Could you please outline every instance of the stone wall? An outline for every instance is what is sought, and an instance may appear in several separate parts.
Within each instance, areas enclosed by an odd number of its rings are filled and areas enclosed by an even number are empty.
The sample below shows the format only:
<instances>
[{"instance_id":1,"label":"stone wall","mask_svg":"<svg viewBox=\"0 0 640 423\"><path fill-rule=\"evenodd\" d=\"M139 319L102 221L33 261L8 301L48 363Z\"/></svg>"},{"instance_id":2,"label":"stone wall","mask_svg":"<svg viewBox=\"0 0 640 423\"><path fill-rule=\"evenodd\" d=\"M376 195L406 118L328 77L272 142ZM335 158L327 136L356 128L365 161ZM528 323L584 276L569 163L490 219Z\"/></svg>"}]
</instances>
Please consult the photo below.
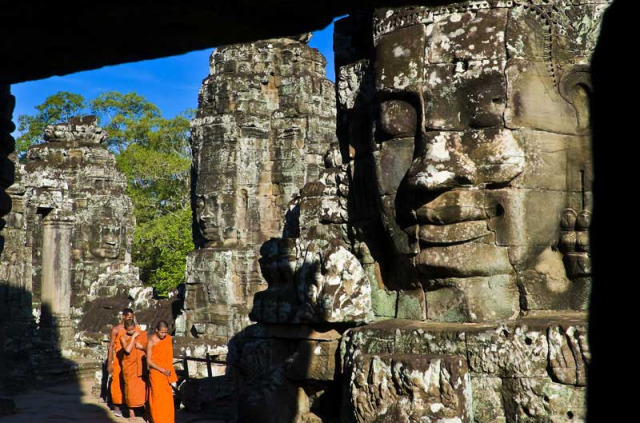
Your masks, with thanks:
<instances>
[{"instance_id":1,"label":"stone wall","mask_svg":"<svg viewBox=\"0 0 640 423\"><path fill-rule=\"evenodd\" d=\"M342 416L342 422L408 422L422 419L427 421L486 422L557 421L585 421L586 369L591 357L588 347L584 317L581 313L565 313L543 318L525 318L496 325L419 322L402 320L389 320L349 331L343 338L341 348L345 397Z\"/></svg>"},{"instance_id":2,"label":"stone wall","mask_svg":"<svg viewBox=\"0 0 640 423\"><path fill-rule=\"evenodd\" d=\"M194 242L197 249L188 256L187 267L186 317L182 324L182 332L224 342L249 323L248 314L252 307L253 295L266 287L258 266L260 245L270 238L283 235L285 214L297 214L297 206L289 203L296 198L305 183L318 180L324 162L323 155L335 138L335 117L333 84L325 78L325 60L320 53L306 45L307 35L295 38L285 38L222 47L212 53L210 72L200 89L198 114L192 123L192 206L194 213Z\"/></svg>"},{"instance_id":3,"label":"stone wall","mask_svg":"<svg viewBox=\"0 0 640 423\"><path fill-rule=\"evenodd\" d=\"M2 229L0 241L0 343L2 350L0 357L0 392L15 386L19 387L24 385L29 365L25 358L32 346L29 338L16 336L19 334L28 333L32 322L30 288L27 277L29 271L30 257L26 244L26 233L23 229L24 225L23 210L19 207L20 203L21 188L13 189L20 183L13 184L20 176L14 174L15 165L14 140L11 134L15 129L12 119L15 101L8 85L0 84L0 209Z\"/></svg>"}]
</instances>

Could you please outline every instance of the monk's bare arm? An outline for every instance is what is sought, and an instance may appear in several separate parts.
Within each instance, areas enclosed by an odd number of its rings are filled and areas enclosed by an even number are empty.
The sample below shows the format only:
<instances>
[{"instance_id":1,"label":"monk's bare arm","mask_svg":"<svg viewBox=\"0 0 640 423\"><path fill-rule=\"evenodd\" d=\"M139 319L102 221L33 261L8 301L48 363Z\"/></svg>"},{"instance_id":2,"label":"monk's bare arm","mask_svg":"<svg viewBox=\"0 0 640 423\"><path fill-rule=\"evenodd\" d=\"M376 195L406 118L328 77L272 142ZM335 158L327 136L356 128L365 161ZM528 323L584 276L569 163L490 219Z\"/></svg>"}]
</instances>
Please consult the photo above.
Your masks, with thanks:
<instances>
[{"instance_id":1,"label":"monk's bare arm","mask_svg":"<svg viewBox=\"0 0 640 423\"><path fill-rule=\"evenodd\" d=\"M135 344L135 348L142 351L146 351L146 347L139 342L136 342Z\"/></svg>"},{"instance_id":2,"label":"monk's bare arm","mask_svg":"<svg viewBox=\"0 0 640 423\"><path fill-rule=\"evenodd\" d=\"M129 342L125 341L124 337L121 338L121 343L123 348L127 354L130 354L134 347L136 343L136 339L139 333L137 332L130 336L128 341Z\"/></svg>"},{"instance_id":3,"label":"monk's bare arm","mask_svg":"<svg viewBox=\"0 0 640 423\"><path fill-rule=\"evenodd\" d=\"M149 340L147 344L146 354L147 360L147 364L149 369L154 369L159 371L167 376L169 376L171 373L169 369L165 369L153 362L152 355L153 346L157 343L157 339L154 334Z\"/></svg>"},{"instance_id":4,"label":"monk's bare arm","mask_svg":"<svg viewBox=\"0 0 640 423\"><path fill-rule=\"evenodd\" d=\"M119 330L118 326L114 326L111 331L110 334L110 339L108 348L107 367L108 372L110 375L113 371L113 358L114 354L115 342L116 337Z\"/></svg>"}]
</instances>

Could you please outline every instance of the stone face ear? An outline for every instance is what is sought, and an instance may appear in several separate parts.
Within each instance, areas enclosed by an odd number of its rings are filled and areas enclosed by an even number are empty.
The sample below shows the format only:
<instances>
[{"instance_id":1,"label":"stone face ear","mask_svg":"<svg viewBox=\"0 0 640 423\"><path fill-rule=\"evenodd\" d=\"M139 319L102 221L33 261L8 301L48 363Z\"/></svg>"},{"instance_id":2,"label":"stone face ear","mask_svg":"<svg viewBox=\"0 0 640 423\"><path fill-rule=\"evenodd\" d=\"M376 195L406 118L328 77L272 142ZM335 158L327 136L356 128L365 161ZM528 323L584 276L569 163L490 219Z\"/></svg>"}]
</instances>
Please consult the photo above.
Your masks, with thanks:
<instances>
[{"instance_id":1,"label":"stone face ear","mask_svg":"<svg viewBox=\"0 0 640 423\"><path fill-rule=\"evenodd\" d=\"M590 99L592 91L591 77L588 66L584 65L575 65L563 73L559 82L559 90L560 94L575 110L577 122L577 132L580 134L585 134L589 132L590 118Z\"/></svg>"}]
</instances>

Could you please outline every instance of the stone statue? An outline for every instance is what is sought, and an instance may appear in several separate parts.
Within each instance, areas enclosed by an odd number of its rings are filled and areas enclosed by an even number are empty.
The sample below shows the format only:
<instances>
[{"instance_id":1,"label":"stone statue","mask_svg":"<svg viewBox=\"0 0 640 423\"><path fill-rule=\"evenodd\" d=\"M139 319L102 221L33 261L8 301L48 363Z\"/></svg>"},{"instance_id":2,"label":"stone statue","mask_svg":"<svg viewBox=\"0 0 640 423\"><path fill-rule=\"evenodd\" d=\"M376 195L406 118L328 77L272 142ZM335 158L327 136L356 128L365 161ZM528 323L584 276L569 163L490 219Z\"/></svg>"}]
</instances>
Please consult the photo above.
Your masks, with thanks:
<instances>
[{"instance_id":1,"label":"stone statue","mask_svg":"<svg viewBox=\"0 0 640 423\"><path fill-rule=\"evenodd\" d=\"M383 229L359 225L356 239L371 247L371 256L380 270L374 278L387 294L398 292L394 317L425 321L388 320L344 332L341 347L347 399L343 404L342 421L368 422L453 421L493 422L498 421L584 419L586 367L591 357L586 339L585 311L591 282L588 230L591 218L593 179L589 121L590 59L599 31L600 19L610 1L533 0L453 2L437 5L375 10L371 17L370 54L340 58L337 86L343 133L351 134L368 123L371 131L340 139L350 154L352 174L372 175L376 182L362 191L374 191ZM366 25L352 20L335 26L344 32L335 39L353 41ZM357 223L361 210L352 208L348 219ZM357 192L354 177L350 192ZM378 240L380 231L388 242Z\"/></svg>"},{"instance_id":2,"label":"stone statue","mask_svg":"<svg viewBox=\"0 0 640 423\"><path fill-rule=\"evenodd\" d=\"M492 1L488 2L461 2L442 7L420 7L377 11L374 17L375 63L373 67L377 113L371 149L375 165L376 190L383 223L398 257L411 271L395 284L407 289L421 287L425 292L426 318L449 321L487 321L516 317L522 309L583 309L588 298L590 269L587 238L591 203L592 170L589 131L589 59L598 29L598 18L607 2L576 4L569 2Z\"/></svg>"}]
</instances>

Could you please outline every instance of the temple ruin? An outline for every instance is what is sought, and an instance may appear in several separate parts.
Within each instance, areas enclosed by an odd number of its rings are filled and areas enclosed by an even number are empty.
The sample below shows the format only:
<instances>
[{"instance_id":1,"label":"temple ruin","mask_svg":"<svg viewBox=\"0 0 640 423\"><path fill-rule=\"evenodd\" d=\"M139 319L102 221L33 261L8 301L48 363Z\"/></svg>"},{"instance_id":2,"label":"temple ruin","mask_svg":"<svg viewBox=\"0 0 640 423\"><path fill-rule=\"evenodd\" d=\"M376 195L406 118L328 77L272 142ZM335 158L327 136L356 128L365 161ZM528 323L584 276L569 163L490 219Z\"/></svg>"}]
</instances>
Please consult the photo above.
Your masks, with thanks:
<instances>
[{"instance_id":1,"label":"temple ruin","mask_svg":"<svg viewBox=\"0 0 640 423\"><path fill-rule=\"evenodd\" d=\"M384 2L355 10L335 23L335 88L325 79L323 58L305 44L303 36L224 46L212 54L210 73L200 90L198 115L192 124L192 203L196 249L188 258L184 311L176 322L176 342L183 353L190 344L228 345L226 374L183 390L185 404L215 401L220 386L236 401L233 416L238 422L415 422L464 423L587 421L587 374L592 361L587 322L593 272L590 239L594 198L591 60L609 0L486 0L482 1L424 1L410 7ZM67 341L92 295L121 295L137 283L127 253L127 200L115 194L115 208L100 200L106 191L124 187L115 174L91 171L110 160L87 147L101 138L99 128L84 120L49 128L49 142L31 150L26 167L3 166L4 247L0 268L3 325L0 334L14 356L34 349L10 330L31 325L29 305L54 304L47 314ZM0 85L0 124L3 139L10 139L12 98ZM80 171L87 172L73 193L60 183ZM43 164L69 163L61 171L41 171ZM56 143L71 143L63 154Z\"/></svg>"},{"instance_id":2,"label":"temple ruin","mask_svg":"<svg viewBox=\"0 0 640 423\"><path fill-rule=\"evenodd\" d=\"M95 116L75 117L66 122L45 128L44 142L30 147L25 165L15 161L16 181L7 191L11 198L12 208L6 218L5 247L10 254L3 254L0 264L0 276L13 298L8 299L11 306L6 323L13 328L4 333L12 333L5 343L5 352L26 362L15 365L18 379L29 378L43 366L52 368L59 364L58 374L73 374L77 365L85 377L93 377L93 372L99 370L106 351L105 335L109 326L115 322L117 312L112 310L135 304L140 311L156 306L152 298L152 289L143 287L138 276L138 270L130 261L135 224L132 201L126 194L127 183L123 174L116 169L114 156L103 143L107 135L98 125ZM63 359L74 359L76 364L61 364ZM32 348L42 349L39 354L31 353ZM52 364L43 364L57 356ZM34 341L25 342L27 337Z\"/></svg>"}]
</instances>

